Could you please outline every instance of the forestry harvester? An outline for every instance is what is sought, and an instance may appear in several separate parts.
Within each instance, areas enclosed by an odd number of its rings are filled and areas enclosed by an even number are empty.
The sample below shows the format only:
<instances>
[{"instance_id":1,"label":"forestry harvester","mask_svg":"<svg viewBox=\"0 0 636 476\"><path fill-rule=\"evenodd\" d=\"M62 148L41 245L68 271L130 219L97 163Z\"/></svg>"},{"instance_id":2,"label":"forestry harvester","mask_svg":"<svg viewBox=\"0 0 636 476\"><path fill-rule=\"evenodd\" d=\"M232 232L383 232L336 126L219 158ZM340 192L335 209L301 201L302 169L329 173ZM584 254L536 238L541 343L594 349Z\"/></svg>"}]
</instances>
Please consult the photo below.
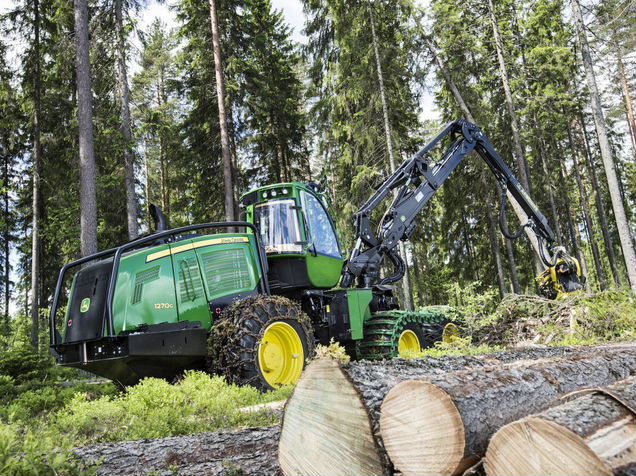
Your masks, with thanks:
<instances>
[{"instance_id":1,"label":"forestry harvester","mask_svg":"<svg viewBox=\"0 0 636 476\"><path fill-rule=\"evenodd\" d=\"M397 246L413 234L417 215L463 159L474 150L484 160L505 192L522 208L529 220L523 225L538 237L546 270L538 279L539 288L551 298L581 289L582 277L578 261L557 244L547 221L481 131L472 123L458 121L450 123L433 141L404 163L383 183L355 215L355 246L346 260L335 227L319 187L314 184L282 183L258 188L241 196L244 221L200 224L170 230L160 209L152 208L158 232L65 265L60 272L50 315L51 350L59 365L81 368L126 385L148 376L172 378L185 369L205 367L235 382L265 389L296 383L316 343L340 342L356 359L374 359L408 355L458 333L445 308L425 308L416 312L400 311L390 285L405 276L405 265ZM391 203L376 227L372 226L372 214L388 198ZM434 160L430 152L446 139L451 143L439 160ZM387 257L395 272L383 277L380 269ZM505 198L503 193L500 220L504 234L513 237L503 225Z\"/></svg>"}]
</instances>

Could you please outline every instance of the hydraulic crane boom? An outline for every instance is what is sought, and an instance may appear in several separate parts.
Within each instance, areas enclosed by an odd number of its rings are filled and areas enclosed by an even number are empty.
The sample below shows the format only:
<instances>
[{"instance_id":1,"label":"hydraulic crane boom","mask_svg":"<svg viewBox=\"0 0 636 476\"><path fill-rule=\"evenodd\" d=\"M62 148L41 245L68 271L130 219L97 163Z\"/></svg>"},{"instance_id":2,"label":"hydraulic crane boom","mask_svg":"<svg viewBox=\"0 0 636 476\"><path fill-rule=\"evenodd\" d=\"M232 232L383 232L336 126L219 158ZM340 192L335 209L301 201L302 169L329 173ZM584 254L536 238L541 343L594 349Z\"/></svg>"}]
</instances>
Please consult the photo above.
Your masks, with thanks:
<instances>
[{"instance_id":1,"label":"hydraulic crane boom","mask_svg":"<svg viewBox=\"0 0 636 476\"><path fill-rule=\"evenodd\" d=\"M476 151L489 167L502 188L502 200L500 218L500 225L504 234L511 239L519 237L526 226L539 238L541 260L548 269L537 279L544 292L552 297L562 293L582 289L580 267L576 259L568 255L562 247L556 245L555 236L547 220L528 195L510 169L501 158L485 135L476 125L461 119L447 125L432 141L399 167L360 209L355 216L356 244L343 271L342 287L351 287L357 279L358 284L368 287L378 283L382 285L395 282L402 278L405 272L405 265L396 248L399 242L408 240L414 231L416 217L454 170L471 152ZM505 212L505 193L507 189L529 218L516 234L509 234L502 219ZM379 224L377 233L372 229L371 216L375 209L391 194L395 194L392 202ZM428 154L448 136L452 142L440 161L434 162ZM386 255L396 267L396 274L380 279L380 267Z\"/></svg>"}]
</instances>

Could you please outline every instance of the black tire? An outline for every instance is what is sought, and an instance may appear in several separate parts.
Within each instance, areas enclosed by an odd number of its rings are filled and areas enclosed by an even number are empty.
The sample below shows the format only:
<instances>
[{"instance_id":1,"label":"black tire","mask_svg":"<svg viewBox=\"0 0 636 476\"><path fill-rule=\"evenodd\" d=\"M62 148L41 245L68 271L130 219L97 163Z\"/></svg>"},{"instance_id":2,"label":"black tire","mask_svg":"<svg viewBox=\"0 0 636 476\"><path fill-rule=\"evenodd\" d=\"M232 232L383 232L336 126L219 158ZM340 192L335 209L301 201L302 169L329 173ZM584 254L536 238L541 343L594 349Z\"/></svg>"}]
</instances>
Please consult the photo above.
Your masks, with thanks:
<instances>
[{"instance_id":1,"label":"black tire","mask_svg":"<svg viewBox=\"0 0 636 476\"><path fill-rule=\"evenodd\" d=\"M267 382L259 365L258 350L265 330L274 322L284 322L290 325L299 337L302 344L304 356L303 369L314 353L314 340L311 322L298 304L284 297L259 295L236 302L224 310L218 322L213 325L208 348L208 369L214 373L225 376L228 382L243 385L250 385L262 390L270 390L274 388Z\"/></svg>"},{"instance_id":2,"label":"black tire","mask_svg":"<svg viewBox=\"0 0 636 476\"><path fill-rule=\"evenodd\" d=\"M458 323L450 319L446 318L436 323L429 323L421 325L424 338L423 343L425 348L430 348L434 347L436 343L443 342L444 334L444 330L447 324L452 323L459 329L461 329Z\"/></svg>"}]
</instances>

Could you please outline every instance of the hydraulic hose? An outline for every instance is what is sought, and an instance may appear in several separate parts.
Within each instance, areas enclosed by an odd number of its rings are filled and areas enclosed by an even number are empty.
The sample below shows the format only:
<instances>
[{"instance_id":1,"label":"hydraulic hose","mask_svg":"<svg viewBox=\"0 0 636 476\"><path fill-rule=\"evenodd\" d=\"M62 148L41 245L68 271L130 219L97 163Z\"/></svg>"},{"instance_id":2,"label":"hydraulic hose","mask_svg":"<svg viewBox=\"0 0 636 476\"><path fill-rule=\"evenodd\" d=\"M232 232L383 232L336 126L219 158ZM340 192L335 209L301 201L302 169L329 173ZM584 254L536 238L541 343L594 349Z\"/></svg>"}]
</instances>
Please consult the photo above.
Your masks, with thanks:
<instances>
[{"instance_id":1,"label":"hydraulic hose","mask_svg":"<svg viewBox=\"0 0 636 476\"><path fill-rule=\"evenodd\" d=\"M545 243L543 239L539 239L539 244L540 256L545 265L549 267L553 267L555 266L561 252L558 247L553 258L550 260L546 254L546 248Z\"/></svg>"},{"instance_id":2,"label":"hydraulic hose","mask_svg":"<svg viewBox=\"0 0 636 476\"><path fill-rule=\"evenodd\" d=\"M507 239L514 240L518 239L524 232L525 227L530 225L527 223L521 226L517 232L511 233L507 225L506 218L506 210L507 202L506 191L506 187L502 185L501 189L500 204L499 221L499 225L502 233Z\"/></svg>"},{"instance_id":3,"label":"hydraulic hose","mask_svg":"<svg viewBox=\"0 0 636 476\"><path fill-rule=\"evenodd\" d=\"M396 274L382 279L379 284L382 285L390 284L399 281L405 275L406 271L406 266L401 256L392 249L388 254L389 258L394 265L397 270Z\"/></svg>"}]
</instances>

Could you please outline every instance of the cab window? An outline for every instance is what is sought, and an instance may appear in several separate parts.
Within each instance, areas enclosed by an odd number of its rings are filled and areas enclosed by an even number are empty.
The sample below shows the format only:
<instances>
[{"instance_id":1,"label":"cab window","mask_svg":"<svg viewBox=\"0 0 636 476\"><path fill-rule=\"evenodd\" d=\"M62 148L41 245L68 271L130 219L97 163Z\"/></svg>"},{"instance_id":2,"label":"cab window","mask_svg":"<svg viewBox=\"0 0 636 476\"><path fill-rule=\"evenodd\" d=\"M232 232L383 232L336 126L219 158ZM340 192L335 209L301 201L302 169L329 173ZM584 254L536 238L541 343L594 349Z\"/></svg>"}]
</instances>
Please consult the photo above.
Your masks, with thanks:
<instances>
[{"instance_id":1,"label":"cab window","mask_svg":"<svg viewBox=\"0 0 636 476\"><path fill-rule=\"evenodd\" d=\"M261 204L255 205L254 218L255 226L259 229L262 241L268 254L299 253L303 252L298 219L298 215L293 198L283 200L274 200Z\"/></svg>"},{"instance_id":2,"label":"cab window","mask_svg":"<svg viewBox=\"0 0 636 476\"><path fill-rule=\"evenodd\" d=\"M315 245L317 253L338 258L342 258L341 252L334 227L322 203L313 195L303 191L301 194L302 203L309 231L311 242Z\"/></svg>"}]
</instances>

